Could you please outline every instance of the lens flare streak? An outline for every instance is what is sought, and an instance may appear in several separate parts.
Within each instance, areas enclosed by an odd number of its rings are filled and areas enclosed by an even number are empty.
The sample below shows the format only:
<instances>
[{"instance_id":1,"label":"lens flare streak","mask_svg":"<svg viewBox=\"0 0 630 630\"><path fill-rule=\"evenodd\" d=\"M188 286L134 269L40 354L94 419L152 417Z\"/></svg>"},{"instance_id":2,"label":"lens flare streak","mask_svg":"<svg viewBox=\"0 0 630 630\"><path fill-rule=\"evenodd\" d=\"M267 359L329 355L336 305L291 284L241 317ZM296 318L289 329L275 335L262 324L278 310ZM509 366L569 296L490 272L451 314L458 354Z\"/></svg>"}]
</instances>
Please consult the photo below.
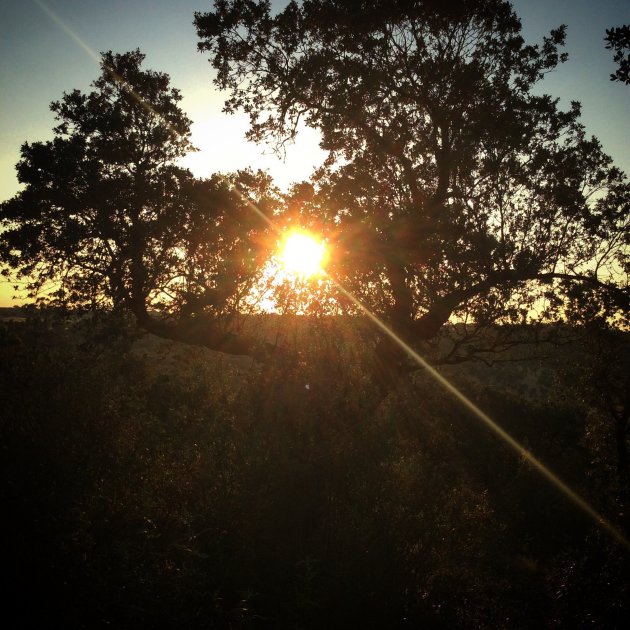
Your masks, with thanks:
<instances>
[{"instance_id":1,"label":"lens flare streak","mask_svg":"<svg viewBox=\"0 0 630 630\"><path fill-rule=\"evenodd\" d=\"M165 118L156 111L149 103L145 101L129 83L112 68L108 66L104 66L114 80L133 97L139 105L152 115L156 117L168 130L171 135L175 137L180 137L180 135ZM100 56L86 43L49 7L41 0L33 0L35 4L40 7L57 26L63 31L91 58L100 65L102 61Z\"/></svg>"},{"instance_id":2,"label":"lens flare streak","mask_svg":"<svg viewBox=\"0 0 630 630\"><path fill-rule=\"evenodd\" d=\"M364 313L373 323L402 349L435 380L507 444L580 509L626 548L630 550L630 541L623 534L601 515L585 500L558 477L544 464L493 420L424 359L382 321L349 292L342 287L339 283L331 279L340 292Z\"/></svg>"}]
</instances>

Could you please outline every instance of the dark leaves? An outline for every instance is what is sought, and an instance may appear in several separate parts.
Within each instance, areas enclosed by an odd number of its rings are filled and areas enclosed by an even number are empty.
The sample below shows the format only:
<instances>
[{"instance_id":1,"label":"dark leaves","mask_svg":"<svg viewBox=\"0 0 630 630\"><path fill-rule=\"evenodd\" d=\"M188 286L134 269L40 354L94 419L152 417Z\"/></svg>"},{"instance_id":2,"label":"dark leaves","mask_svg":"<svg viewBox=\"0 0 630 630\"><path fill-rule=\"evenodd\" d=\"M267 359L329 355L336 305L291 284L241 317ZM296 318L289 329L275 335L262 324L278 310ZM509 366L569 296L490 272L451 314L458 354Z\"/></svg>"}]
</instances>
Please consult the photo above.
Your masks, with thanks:
<instances>
[{"instance_id":1,"label":"dark leaves","mask_svg":"<svg viewBox=\"0 0 630 630\"><path fill-rule=\"evenodd\" d=\"M630 24L618 27L614 27L610 29L606 29L606 48L615 52L613 61L619 65L616 72L610 76L611 81L619 81L624 83L630 85Z\"/></svg>"}]
</instances>

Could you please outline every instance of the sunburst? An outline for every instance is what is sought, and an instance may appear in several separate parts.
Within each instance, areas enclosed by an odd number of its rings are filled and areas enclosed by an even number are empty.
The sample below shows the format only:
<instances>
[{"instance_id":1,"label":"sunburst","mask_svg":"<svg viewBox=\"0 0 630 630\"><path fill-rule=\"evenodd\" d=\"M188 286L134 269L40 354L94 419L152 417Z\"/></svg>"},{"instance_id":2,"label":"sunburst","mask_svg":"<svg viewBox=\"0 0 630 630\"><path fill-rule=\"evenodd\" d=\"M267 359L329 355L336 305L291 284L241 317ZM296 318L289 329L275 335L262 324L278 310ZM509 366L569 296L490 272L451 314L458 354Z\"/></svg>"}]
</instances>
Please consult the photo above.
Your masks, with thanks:
<instances>
[{"instance_id":1,"label":"sunburst","mask_svg":"<svg viewBox=\"0 0 630 630\"><path fill-rule=\"evenodd\" d=\"M284 237L280 251L279 258L282 270L289 275L302 279L307 279L323 273L323 269L327 256L326 246L324 242L319 240L307 232L301 231L291 231Z\"/></svg>"}]
</instances>

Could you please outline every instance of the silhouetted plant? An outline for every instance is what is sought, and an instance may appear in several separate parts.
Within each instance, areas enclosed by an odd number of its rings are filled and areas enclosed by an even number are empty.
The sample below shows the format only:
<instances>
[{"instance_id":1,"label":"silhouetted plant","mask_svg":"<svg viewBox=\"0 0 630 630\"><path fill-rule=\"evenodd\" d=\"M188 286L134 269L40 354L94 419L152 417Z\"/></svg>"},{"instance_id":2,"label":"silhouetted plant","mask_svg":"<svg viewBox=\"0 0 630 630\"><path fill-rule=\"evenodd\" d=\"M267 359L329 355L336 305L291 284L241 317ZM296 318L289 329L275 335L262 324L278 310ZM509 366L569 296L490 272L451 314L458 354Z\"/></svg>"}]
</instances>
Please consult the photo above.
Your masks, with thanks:
<instances>
[{"instance_id":1,"label":"silhouetted plant","mask_svg":"<svg viewBox=\"0 0 630 630\"><path fill-rule=\"evenodd\" d=\"M630 24L618 27L614 27L610 29L606 29L606 48L614 51L614 62L619 65L615 73L611 74L611 80L630 84Z\"/></svg>"}]
</instances>

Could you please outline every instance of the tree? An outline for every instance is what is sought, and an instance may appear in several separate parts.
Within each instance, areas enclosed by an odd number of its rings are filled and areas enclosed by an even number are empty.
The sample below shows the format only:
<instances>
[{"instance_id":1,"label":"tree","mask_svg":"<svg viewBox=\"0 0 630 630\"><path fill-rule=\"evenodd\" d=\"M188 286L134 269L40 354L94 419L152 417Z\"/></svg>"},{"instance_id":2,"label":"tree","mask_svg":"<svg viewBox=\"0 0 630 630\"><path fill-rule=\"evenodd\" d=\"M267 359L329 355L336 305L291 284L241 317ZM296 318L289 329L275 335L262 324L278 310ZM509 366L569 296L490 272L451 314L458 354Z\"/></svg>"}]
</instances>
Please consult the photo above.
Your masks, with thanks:
<instances>
[{"instance_id":1,"label":"tree","mask_svg":"<svg viewBox=\"0 0 630 630\"><path fill-rule=\"evenodd\" d=\"M111 307L132 312L140 326L158 335L239 354L257 354L258 348L254 340L229 334L230 321L259 272L265 254L267 225L248 206L254 201L261 210L270 212L276 196L268 176L246 172L199 181L175 161L193 149L190 140L190 121L179 107L180 91L170 87L168 75L140 68L145 56L138 50L123 54L103 53L100 74L88 95L75 90L50 106L59 122L52 141L23 144L17 170L24 190L0 206L0 224L4 231L0 251L0 259L28 282L30 296L44 302L82 308Z\"/></svg>"},{"instance_id":2,"label":"tree","mask_svg":"<svg viewBox=\"0 0 630 630\"><path fill-rule=\"evenodd\" d=\"M624 83L630 85L630 57L628 54L630 51L630 25L625 25L620 27L615 27L606 30L606 48L615 51L614 60L619 66L615 73L610 76L612 81L619 81Z\"/></svg>"},{"instance_id":3,"label":"tree","mask_svg":"<svg viewBox=\"0 0 630 630\"><path fill-rule=\"evenodd\" d=\"M318 129L330 158L314 179L314 193L302 212L320 217L334 246L330 273L413 345L438 338L449 321L460 323L447 329L453 340L446 360L460 360L505 342L498 330L513 332L516 324L559 320L578 322L595 315L618 325L628 325L628 215L630 187L626 178L579 122L580 106L574 102L565 112L551 96L534 93L534 86L567 57L559 51L565 40L564 26L552 31L539 45L526 45L520 33L522 27L509 2L502 0L468 0L464 2L390 0L383 2L324 0L293 1L274 16L267 1L220 0L212 12L195 14L200 50L209 52L217 72L216 86L229 91L227 112L246 111L251 118L250 139L284 142L294 137L301 122Z\"/></svg>"}]
</instances>

